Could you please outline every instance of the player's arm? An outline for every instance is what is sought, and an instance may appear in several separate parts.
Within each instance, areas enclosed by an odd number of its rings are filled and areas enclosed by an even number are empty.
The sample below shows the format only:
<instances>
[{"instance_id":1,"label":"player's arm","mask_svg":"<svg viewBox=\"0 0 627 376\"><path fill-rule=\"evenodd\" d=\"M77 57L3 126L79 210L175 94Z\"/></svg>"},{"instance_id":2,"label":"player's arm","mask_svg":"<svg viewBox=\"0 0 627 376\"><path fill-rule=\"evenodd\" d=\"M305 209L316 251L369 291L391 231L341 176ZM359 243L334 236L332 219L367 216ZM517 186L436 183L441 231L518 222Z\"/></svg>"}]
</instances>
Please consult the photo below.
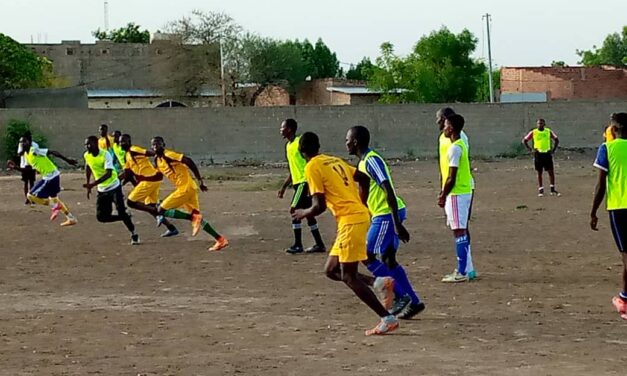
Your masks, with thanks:
<instances>
[{"instance_id":1,"label":"player's arm","mask_svg":"<svg viewBox=\"0 0 627 376\"><path fill-rule=\"evenodd\" d=\"M529 144L529 141L532 139L533 135L532 131L531 131L523 138L522 142L526 148L529 152L533 153L533 149L532 148Z\"/></svg>"},{"instance_id":2,"label":"player's arm","mask_svg":"<svg viewBox=\"0 0 627 376\"><path fill-rule=\"evenodd\" d=\"M288 175L279 191L278 190L277 197L279 198L283 198L286 190L292 183L292 181L291 174L288 174Z\"/></svg>"},{"instance_id":3,"label":"player's arm","mask_svg":"<svg viewBox=\"0 0 627 376\"><path fill-rule=\"evenodd\" d=\"M198 180L200 189L204 192L208 190L208 189L204 184L202 177L200 174L196 164L195 163L191 158L184 156L183 155L182 161L192 172L197 180Z\"/></svg>"},{"instance_id":4,"label":"player's arm","mask_svg":"<svg viewBox=\"0 0 627 376\"><path fill-rule=\"evenodd\" d=\"M384 180L380 185L386 193L386 201L392 212L392 216L395 226L395 228L400 240L404 242L408 242L410 238L409 233L403 225L399 215L398 201L393 188L389 180Z\"/></svg>"},{"instance_id":5,"label":"player's arm","mask_svg":"<svg viewBox=\"0 0 627 376\"><path fill-rule=\"evenodd\" d=\"M67 163L73 166L77 165L78 162L75 159L66 157L64 155L57 151L53 150L49 150L47 155L51 155L55 157L59 158L63 160Z\"/></svg>"},{"instance_id":6,"label":"player's arm","mask_svg":"<svg viewBox=\"0 0 627 376\"><path fill-rule=\"evenodd\" d=\"M559 143L559 140L557 136L554 132L551 131L551 138L553 141L553 147L551 151L551 153L554 153L558 147Z\"/></svg>"},{"instance_id":7,"label":"player's arm","mask_svg":"<svg viewBox=\"0 0 627 376\"><path fill-rule=\"evenodd\" d=\"M92 175L92 171L89 165L86 164L85 169L86 179L86 183L82 186L87 189L87 199L89 200L90 198L92 186L90 184L91 177Z\"/></svg>"},{"instance_id":8,"label":"player's arm","mask_svg":"<svg viewBox=\"0 0 627 376\"><path fill-rule=\"evenodd\" d=\"M369 195L369 189L370 179L367 175L357 169L353 177L358 184L360 198L363 204L367 206L367 203Z\"/></svg>"},{"instance_id":9,"label":"player's arm","mask_svg":"<svg viewBox=\"0 0 627 376\"><path fill-rule=\"evenodd\" d=\"M25 169L16 164L14 161L10 160L8 160L7 163L7 168L13 170L20 171L18 172L23 172Z\"/></svg>"},{"instance_id":10,"label":"player's arm","mask_svg":"<svg viewBox=\"0 0 627 376\"><path fill-rule=\"evenodd\" d=\"M596 231L598 230L597 226L598 222L597 212L604 199L606 191L606 184L607 172L600 169L597 182L595 189L593 202L590 217L590 226L592 230Z\"/></svg>"},{"instance_id":11,"label":"player's arm","mask_svg":"<svg viewBox=\"0 0 627 376\"><path fill-rule=\"evenodd\" d=\"M450 168L449 166L449 174L443 188L439 198L439 204L441 201L441 207L445 206L444 205L444 201L446 198L450 193L456 182L456 176L458 168L458 167L454 166L456 167L451 166Z\"/></svg>"},{"instance_id":12,"label":"player's arm","mask_svg":"<svg viewBox=\"0 0 627 376\"><path fill-rule=\"evenodd\" d=\"M301 220L305 218L312 218L317 216L323 213L327 209L325 197L323 193L316 193L311 196L312 202L312 206L306 209L301 209L295 210L292 214L293 219Z\"/></svg>"}]
</instances>

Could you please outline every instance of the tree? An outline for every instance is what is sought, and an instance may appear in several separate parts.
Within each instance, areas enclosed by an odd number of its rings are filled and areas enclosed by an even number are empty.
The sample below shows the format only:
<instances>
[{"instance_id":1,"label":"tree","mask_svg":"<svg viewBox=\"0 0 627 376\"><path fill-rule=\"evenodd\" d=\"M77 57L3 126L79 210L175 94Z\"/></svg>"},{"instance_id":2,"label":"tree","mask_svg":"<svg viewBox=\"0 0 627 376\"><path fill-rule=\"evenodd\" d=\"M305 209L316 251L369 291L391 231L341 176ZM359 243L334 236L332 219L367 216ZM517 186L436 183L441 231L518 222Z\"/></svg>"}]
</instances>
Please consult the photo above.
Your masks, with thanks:
<instances>
[{"instance_id":1,"label":"tree","mask_svg":"<svg viewBox=\"0 0 627 376\"><path fill-rule=\"evenodd\" d=\"M477 91L475 102L490 102L489 89L489 72L486 70L481 76L481 81ZM494 92L497 93L500 89L500 79L501 73L500 69L492 71L492 79Z\"/></svg>"},{"instance_id":2,"label":"tree","mask_svg":"<svg viewBox=\"0 0 627 376\"><path fill-rule=\"evenodd\" d=\"M346 78L350 80L360 80L364 81L368 79L368 75L374 66L370 59L365 57L356 65L351 65L346 73Z\"/></svg>"},{"instance_id":3,"label":"tree","mask_svg":"<svg viewBox=\"0 0 627 376\"><path fill-rule=\"evenodd\" d=\"M578 63L588 66L606 65L623 66L627 66L627 26L624 26L621 33L617 33L609 34L605 39L601 48L593 46L592 50L577 50L576 52L582 60Z\"/></svg>"},{"instance_id":4,"label":"tree","mask_svg":"<svg viewBox=\"0 0 627 376\"><path fill-rule=\"evenodd\" d=\"M471 53L475 50L478 39L466 29L456 35L443 26L441 29L421 38L415 46L411 54L405 58L398 57L394 53L393 45L385 42L381 47L381 54L376 61L377 65L372 69L368 78L370 87L383 92L382 102L453 102L457 101L466 102L473 101L476 97L482 74L486 69L484 64L471 58Z\"/></svg>"},{"instance_id":5,"label":"tree","mask_svg":"<svg viewBox=\"0 0 627 376\"><path fill-rule=\"evenodd\" d=\"M140 31L140 26L131 22L124 27L110 31L109 32L98 29L92 32L92 35L99 40L109 40L115 43L143 43L145 44L150 42L150 32L147 30Z\"/></svg>"},{"instance_id":6,"label":"tree","mask_svg":"<svg viewBox=\"0 0 627 376\"><path fill-rule=\"evenodd\" d=\"M568 65L563 61L555 61L555 60L551 62L551 67L568 67Z\"/></svg>"},{"instance_id":7,"label":"tree","mask_svg":"<svg viewBox=\"0 0 627 376\"><path fill-rule=\"evenodd\" d=\"M302 57L305 63L308 77L309 75L312 79L321 78L330 78L337 77L340 71L339 61L336 54L332 52L324 42L320 39L318 39L314 47L307 39L302 42L297 40L293 43L301 50Z\"/></svg>"}]
</instances>

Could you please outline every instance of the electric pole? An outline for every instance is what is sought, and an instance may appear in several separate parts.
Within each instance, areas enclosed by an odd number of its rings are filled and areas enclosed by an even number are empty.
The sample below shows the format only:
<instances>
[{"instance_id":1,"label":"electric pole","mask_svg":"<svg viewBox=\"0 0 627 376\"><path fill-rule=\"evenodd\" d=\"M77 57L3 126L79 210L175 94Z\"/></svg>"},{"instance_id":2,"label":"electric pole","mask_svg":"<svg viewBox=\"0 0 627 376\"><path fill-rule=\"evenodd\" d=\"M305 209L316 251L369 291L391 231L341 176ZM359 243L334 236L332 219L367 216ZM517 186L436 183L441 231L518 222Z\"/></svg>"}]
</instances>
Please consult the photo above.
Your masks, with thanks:
<instances>
[{"instance_id":1,"label":"electric pole","mask_svg":"<svg viewBox=\"0 0 627 376\"><path fill-rule=\"evenodd\" d=\"M494 89L492 75L492 69L491 48L490 25L491 15L487 13L481 18L485 18L486 22L487 39L488 55L488 69L489 77L488 75L489 87L489 95L490 103L494 103Z\"/></svg>"}]
</instances>

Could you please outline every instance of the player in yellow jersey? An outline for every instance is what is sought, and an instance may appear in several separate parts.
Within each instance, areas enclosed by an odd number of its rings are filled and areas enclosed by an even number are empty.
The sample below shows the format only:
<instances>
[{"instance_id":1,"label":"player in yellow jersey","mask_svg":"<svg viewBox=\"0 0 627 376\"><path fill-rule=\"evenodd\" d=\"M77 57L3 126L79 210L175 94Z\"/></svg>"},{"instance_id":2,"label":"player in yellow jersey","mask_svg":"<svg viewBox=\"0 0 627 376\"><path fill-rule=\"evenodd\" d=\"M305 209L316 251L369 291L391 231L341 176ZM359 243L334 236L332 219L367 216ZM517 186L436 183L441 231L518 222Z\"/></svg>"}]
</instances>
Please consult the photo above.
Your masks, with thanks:
<instances>
[{"instance_id":1,"label":"player in yellow jersey","mask_svg":"<svg viewBox=\"0 0 627 376\"><path fill-rule=\"evenodd\" d=\"M284 198L285 190L291 185L294 189L294 195L291 202L290 213L297 209L307 208L311 206L311 200L308 187L304 173L306 162L298 150L300 136L296 136L297 128L297 122L293 119L286 119L281 123L280 132L283 138L287 140L286 145L286 156L289 167L289 173L284 183L278 192L278 198ZM315 240L316 244L306 250L303 250L301 220L292 220L292 226L295 240L293 245L285 251L291 254L295 254L304 252L309 253L322 252L326 252L326 248L323 242L319 231L317 222L315 218L307 218L308 225Z\"/></svg>"},{"instance_id":2,"label":"player in yellow jersey","mask_svg":"<svg viewBox=\"0 0 627 376\"><path fill-rule=\"evenodd\" d=\"M113 156L104 150L99 148L97 136L89 136L85 141L86 152L84 153L86 178L86 183L82 185L87 191L87 198L90 199L92 189L97 186L96 214L97 220L102 223L108 223L120 221L124 223L131 235L131 244L136 245L140 244L140 240L139 236L135 231L135 227L130 216L125 207L122 186L113 163ZM113 216L113 204L116 208L117 214ZM91 180L93 174L95 181Z\"/></svg>"},{"instance_id":3,"label":"player in yellow jersey","mask_svg":"<svg viewBox=\"0 0 627 376\"><path fill-rule=\"evenodd\" d=\"M192 159L182 154L165 148L166 144L162 137L157 136L152 139L152 150L156 155L155 159L158 170L169 179L171 183L175 186L175 190L166 197L155 212L158 217L159 225L165 217L176 218L190 220L192 224L192 235L196 236L201 228L214 237L216 242L208 251L218 251L230 245L228 240L215 231L212 227L201 215L198 197L198 188L204 192L208 190L204 183L197 167ZM195 183L190 174L190 169L198 181L199 185Z\"/></svg>"},{"instance_id":4,"label":"player in yellow jersey","mask_svg":"<svg viewBox=\"0 0 627 376\"><path fill-rule=\"evenodd\" d=\"M550 194L553 196L561 196L555 187L555 180L553 158L552 156L555 152L559 144L559 140L556 134L550 129L546 127L545 120L541 118L536 121L537 128L533 129L524 137L522 142L529 151L534 157L534 165L537 172L538 186L538 197L544 196L544 189L542 175L544 169L548 173L550 180ZM533 139L533 150L528 144Z\"/></svg>"},{"instance_id":5,"label":"player in yellow jersey","mask_svg":"<svg viewBox=\"0 0 627 376\"><path fill-rule=\"evenodd\" d=\"M299 150L308 162L304 170L312 199L312 206L304 209L296 209L292 215L292 219L299 220L320 215L328 208L337 220L337 234L336 239L327 259L325 267L327 277L336 281L342 281L366 304L381 318L380 323L373 329L366 331L366 335L375 335L388 333L398 328L399 323L395 316L390 314L379 301L373 292L361 278L367 277L358 273L358 264L367 259L366 248L366 238L370 222L370 218L368 210L361 201L355 177L356 169L340 158L319 153L320 146L318 136L311 132L305 132L301 137L299 143Z\"/></svg>"},{"instance_id":6,"label":"player in yellow jersey","mask_svg":"<svg viewBox=\"0 0 627 376\"><path fill-rule=\"evenodd\" d=\"M113 155L113 153L112 149L114 141L114 137L108 133L108 125L106 124L101 124L99 128L99 133L100 137L98 139L98 145L99 149L105 150Z\"/></svg>"},{"instance_id":7,"label":"player in yellow jersey","mask_svg":"<svg viewBox=\"0 0 627 376\"><path fill-rule=\"evenodd\" d=\"M22 153L26 161L35 171L41 175L42 179L35 184L26 197L30 202L41 205L51 206L51 212L50 221L55 220L60 212L63 212L66 217L66 221L62 222L60 226L69 226L77 224L76 218L71 214L68 208L57 196L61 190L60 181L60 173L56 165L52 162L48 156L54 156L63 160L71 165L76 165L77 161L73 159L65 157L61 153L34 145L30 136L27 135L20 138L20 142ZM9 161L7 164L10 169L18 168L13 161Z\"/></svg>"},{"instance_id":8,"label":"player in yellow jersey","mask_svg":"<svg viewBox=\"0 0 627 376\"><path fill-rule=\"evenodd\" d=\"M594 164L599 170L598 178L591 212L590 227L597 232L598 219L597 212L605 197L612 232L618 249L621 254L623 266L622 275L623 280L622 289L617 296L613 296L612 303L622 318L627 320L627 113L613 113L611 117L612 132L615 138L611 141L607 141L600 146Z\"/></svg>"},{"instance_id":9,"label":"player in yellow jersey","mask_svg":"<svg viewBox=\"0 0 627 376\"><path fill-rule=\"evenodd\" d=\"M159 200L159 194L161 183L163 179L163 174L156 169L148 158L155 155L153 152L132 144L131 136L127 134L122 134L119 140L120 147L124 152L124 180L132 179L136 184L133 189L129 194L127 200L127 205L133 209L143 211L153 215ZM163 219L163 224L167 227L167 231L160 236L162 237L171 237L179 234L177 228L166 219Z\"/></svg>"}]
</instances>

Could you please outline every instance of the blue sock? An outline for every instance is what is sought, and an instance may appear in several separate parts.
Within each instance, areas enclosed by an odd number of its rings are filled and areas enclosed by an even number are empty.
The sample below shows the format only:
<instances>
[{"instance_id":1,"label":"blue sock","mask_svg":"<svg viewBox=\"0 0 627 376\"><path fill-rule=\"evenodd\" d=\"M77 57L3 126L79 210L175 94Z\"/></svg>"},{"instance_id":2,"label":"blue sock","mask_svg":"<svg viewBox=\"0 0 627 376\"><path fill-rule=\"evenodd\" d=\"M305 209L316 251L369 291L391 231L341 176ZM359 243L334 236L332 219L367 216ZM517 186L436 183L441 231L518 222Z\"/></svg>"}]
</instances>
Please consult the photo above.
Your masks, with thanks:
<instances>
[{"instance_id":1,"label":"blue sock","mask_svg":"<svg viewBox=\"0 0 627 376\"><path fill-rule=\"evenodd\" d=\"M462 236L455 239L456 245L456 249L458 265L458 272L463 275L466 275L467 264L468 262L468 248L470 243L467 235Z\"/></svg>"},{"instance_id":2,"label":"blue sock","mask_svg":"<svg viewBox=\"0 0 627 376\"><path fill-rule=\"evenodd\" d=\"M412 298L412 303L416 304L420 303L420 299L414 290L410 282L404 269L401 265L397 265L396 267L390 270L392 276L395 280L395 285L400 286L403 291Z\"/></svg>"},{"instance_id":3,"label":"blue sock","mask_svg":"<svg viewBox=\"0 0 627 376\"><path fill-rule=\"evenodd\" d=\"M405 291L403 290L402 286L393 276L386 264L377 259L372 262L368 263L367 266L368 270L376 277L391 277L395 279L394 288L394 292L396 296L400 297L405 295Z\"/></svg>"},{"instance_id":4,"label":"blue sock","mask_svg":"<svg viewBox=\"0 0 627 376\"><path fill-rule=\"evenodd\" d=\"M627 301L627 292L620 291L619 296L623 301Z\"/></svg>"}]
</instances>

